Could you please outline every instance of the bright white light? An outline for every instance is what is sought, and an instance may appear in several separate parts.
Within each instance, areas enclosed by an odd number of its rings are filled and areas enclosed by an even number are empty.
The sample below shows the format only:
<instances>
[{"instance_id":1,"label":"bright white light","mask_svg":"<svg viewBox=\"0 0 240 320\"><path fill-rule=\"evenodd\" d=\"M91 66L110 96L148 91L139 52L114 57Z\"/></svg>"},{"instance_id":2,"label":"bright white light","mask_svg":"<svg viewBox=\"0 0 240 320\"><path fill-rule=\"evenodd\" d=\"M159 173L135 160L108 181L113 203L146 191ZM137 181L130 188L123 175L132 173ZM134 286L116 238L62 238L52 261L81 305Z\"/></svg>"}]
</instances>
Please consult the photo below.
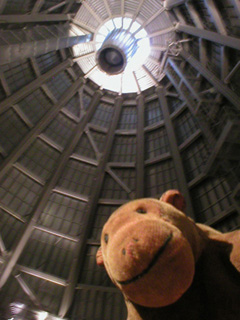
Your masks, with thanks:
<instances>
[{"instance_id":1,"label":"bright white light","mask_svg":"<svg viewBox=\"0 0 240 320\"><path fill-rule=\"evenodd\" d=\"M19 303L20 302L15 302L10 304L10 309L12 313L13 314L15 315L20 314L25 307L25 304Z\"/></svg>"},{"instance_id":2,"label":"bright white light","mask_svg":"<svg viewBox=\"0 0 240 320\"><path fill-rule=\"evenodd\" d=\"M48 312L42 311L41 311L37 313L37 320L45 320L47 318L48 314Z\"/></svg>"},{"instance_id":3,"label":"bright white light","mask_svg":"<svg viewBox=\"0 0 240 320\"><path fill-rule=\"evenodd\" d=\"M101 34L105 36L109 33L109 29L104 25L99 29L98 34Z\"/></svg>"},{"instance_id":4,"label":"bright white light","mask_svg":"<svg viewBox=\"0 0 240 320\"><path fill-rule=\"evenodd\" d=\"M149 55L150 53L150 49L149 40L148 38L144 38L138 42L138 45L139 47L134 56L129 62L126 68L125 72L131 72L137 70L145 61Z\"/></svg>"},{"instance_id":5,"label":"bright white light","mask_svg":"<svg viewBox=\"0 0 240 320\"><path fill-rule=\"evenodd\" d=\"M123 85L122 90L124 93L137 92L138 90L138 88L134 77L132 72L124 72L123 77Z\"/></svg>"},{"instance_id":6,"label":"bright white light","mask_svg":"<svg viewBox=\"0 0 240 320\"><path fill-rule=\"evenodd\" d=\"M129 27L132 21L132 19L130 18L123 18L123 29L126 29L126 31Z\"/></svg>"},{"instance_id":7,"label":"bright white light","mask_svg":"<svg viewBox=\"0 0 240 320\"><path fill-rule=\"evenodd\" d=\"M138 89L132 72L138 70L144 63L149 55L151 50L150 46L150 42L145 29L141 28L141 25L135 21L133 23L131 18L123 17L118 17L113 19L108 20L105 24L101 26L97 33L95 37L95 47L96 51L99 50L105 38L109 33L115 29L121 29L126 30L130 27L129 31L130 33L129 38L131 38L131 34L133 34L138 30L139 30L134 36L138 41L138 47L134 55L129 60L123 74L113 75L109 75L101 71L99 68L89 76L94 82L106 89L117 92L120 92L122 87L122 93L132 92L136 92ZM127 42L127 38L125 35L125 39Z\"/></svg>"},{"instance_id":8,"label":"bright white light","mask_svg":"<svg viewBox=\"0 0 240 320\"><path fill-rule=\"evenodd\" d=\"M147 31L146 33L145 29L141 29L137 34L136 32L135 38L138 39L147 37Z\"/></svg>"},{"instance_id":9,"label":"bright white light","mask_svg":"<svg viewBox=\"0 0 240 320\"><path fill-rule=\"evenodd\" d=\"M109 29L109 31L112 31L115 27L112 20L107 21L105 24L104 24L107 29Z\"/></svg>"},{"instance_id":10,"label":"bright white light","mask_svg":"<svg viewBox=\"0 0 240 320\"><path fill-rule=\"evenodd\" d=\"M133 33L138 30L140 26L137 22L133 22L133 23L129 31L132 33Z\"/></svg>"},{"instance_id":11,"label":"bright white light","mask_svg":"<svg viewBox=\"0 0 240 320\"><path fill-rule=\"evenodd\" d=\"M117 29L122 27L122 17L117 17L119 18L115 18L114 17L113 22L115 25Z\"/></svg>"}]
</instances>

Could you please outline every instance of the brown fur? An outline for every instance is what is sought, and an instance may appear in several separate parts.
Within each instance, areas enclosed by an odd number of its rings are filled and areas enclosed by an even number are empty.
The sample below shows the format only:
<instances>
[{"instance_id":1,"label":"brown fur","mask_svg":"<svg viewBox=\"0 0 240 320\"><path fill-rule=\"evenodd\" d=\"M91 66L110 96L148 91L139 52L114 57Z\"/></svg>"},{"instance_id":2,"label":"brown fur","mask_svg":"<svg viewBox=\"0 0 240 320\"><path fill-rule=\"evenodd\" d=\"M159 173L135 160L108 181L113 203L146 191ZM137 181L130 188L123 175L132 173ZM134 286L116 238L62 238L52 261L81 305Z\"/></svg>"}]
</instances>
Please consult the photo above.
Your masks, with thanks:
<instances>
[{"instance_id":1,"label":"brown fur","mask_svg":"<svg viewBox=\"0 0 240 320\"><path fill-rule=\"evenodd\" d=\"M132 201L122 206L113 213L105 225L102 232L101 247L97 254L97 261L99 265L103 264L113 282L123 293L128 311L128 320L175 320L190 319L236 320L240 318L240 231L223 234L209 227L200 224L196 224L181 211L185 209L185 200L177 190L170 190L161 197L160 201L153 199L143 199Z\"/></svg>"}]
</instances>

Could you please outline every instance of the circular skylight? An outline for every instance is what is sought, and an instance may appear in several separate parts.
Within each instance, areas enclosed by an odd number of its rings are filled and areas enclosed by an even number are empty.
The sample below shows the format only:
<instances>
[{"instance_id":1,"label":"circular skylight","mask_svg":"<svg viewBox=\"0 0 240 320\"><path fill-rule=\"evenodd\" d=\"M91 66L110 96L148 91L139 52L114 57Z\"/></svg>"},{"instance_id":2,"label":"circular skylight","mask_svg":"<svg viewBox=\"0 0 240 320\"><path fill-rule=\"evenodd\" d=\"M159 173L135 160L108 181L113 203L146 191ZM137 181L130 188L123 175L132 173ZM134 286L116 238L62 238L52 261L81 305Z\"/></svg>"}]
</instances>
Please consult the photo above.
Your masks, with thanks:
<instances>
[{"instance_id":1,"label":"circular skylight","mask_svg":"<svg viewBox=\"0 0 240 320\"><path fill-rule=\"evenodd\" d=\"M136 44L135 47L134 54L130 56L127 62L126 68L124 69L124 73L131 73L139 68L145 61L149 55L150 51L150 42L146 31L141 26L138 22L134 21L130 18L124 17L126 18L119 17L117 18L111 19L104 23L99 29L96 34L95 39L96 47L96 51L100 50L100 49L104 42L107 37L115 30L121 30L126 32L122 32L122 40L125 44L129 46L132 44L131 39L135 39Z\"/></svg>"},{"instance_id":2,"label":"circular skylight","mask_svg":"<svg viewBox=\"0 0 240 320\"><path fill-rule=\"evenodd\" d=\"M125 93L141 92L153 86L156 86L163 78L165 74L165 64L169 49L169 45L177 40L174 22L174 16L160 3L157 10L153 7L149 8L144 1L136 2L129 9L123 2L113 1L114 5L110 6L108 1L104 1L105 5L100 8L100 1L85 0L79 10L74 20L74 27L79 28L83 34L93 34L93 40L73 46L74 61L78 63L85 76L97 84L101 89L105 89L116 92L120 94Z\"/></svg>"},{"instance_id":3,"label":"circular skylight","mask_svg":"<svg viewBox=\"0 0 240 320\"><path fill-rule=\"evenodd\" d=\"M134 73L143 65L150 53L150 42L146 31L138 22L134 21L130 18L124 17L117 17L109 20L99 27L94 36L96 56L95 56L97 72L94 72L88 76L101 87L112 91L116 91L121 93L134 92L139 91L136 81ZM121 32L122 40L126 47L132 47L134 42L134 46L132 49L131 53L127 58L126 64L122 70L116 74L111 74L106 71L107 69L99 65L98 57L98 53L108 37L115 32ZM113 49L106 52L106 60L114 62L115 61L121 60L121 58L118 51Z\"/></svg>"}]
</instances>

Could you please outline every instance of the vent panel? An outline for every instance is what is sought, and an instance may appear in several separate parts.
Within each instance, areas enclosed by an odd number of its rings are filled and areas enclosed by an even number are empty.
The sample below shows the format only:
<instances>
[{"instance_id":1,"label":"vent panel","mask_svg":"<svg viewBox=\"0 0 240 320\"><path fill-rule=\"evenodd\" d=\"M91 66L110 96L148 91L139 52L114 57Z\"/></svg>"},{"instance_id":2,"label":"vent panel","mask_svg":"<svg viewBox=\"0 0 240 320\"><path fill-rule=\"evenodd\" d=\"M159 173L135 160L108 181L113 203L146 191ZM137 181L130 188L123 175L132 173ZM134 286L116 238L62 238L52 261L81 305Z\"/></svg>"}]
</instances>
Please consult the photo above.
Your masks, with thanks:
<instances>
[{"instance_id":1,"label":"vent panel","mask_svg":"<svg viewBox=\"0 0 240 320\"><path fill-rule=\"evenodd\" d=\"M73 261L75 246L76 248L76 243L69 240L60 238L42 231L38 230L34 230L24 250L22 255L19 260L19 263L25 266L66 279L69 274L71 265Z\"/></svg>"},{"instance_id":2,"label":"vent panel","mask_svg":"<svg viewBox=\"0 0 240 320\"><path fill-rule=\"evenodd\" d=\"M90 195L92 183L92 180L95 175L96 168L93 166L74 160L69 160L61 177L59 180L58 186L76 194Z\"/></svg>"},{"instance_id":3,"label":"vent panel","mask_svg":"<svg viewBox=\"0 0 240 320\"><path fill-rule=\"evenodd\" d=\"M54 193L50 197L47 204L42 213L39 219L38 224L45 227L55 230L64 234L76 237L80 236L83 229L83 218L86 205L84 202L61 195Z\"/></svg>"},{"instance_id":4,"label":"vent panel","mask_svg":"<svg viewBox=\"0 0 240 320\"><path fill-rule=\"evenodd\" d=\"M151 197L160 198L160 197L166 190L171 189L178 189L179 187L177 180L176 175L174 164L172 160L167 160L156 164L149 166L146 167L145 178L145 193L147 197Z\"/></svg>"},{"instance_id":5,"label":"vent panel","mask_svg":"<svg viewBox=\"0 0 240 320\"><path fill-rule=\"evenodd\" d=\"M37 183L14 168L9 170L9 171L0 182L0 194L1 202L11 210L16 213L22 216L27 218L32 212L32 210L38 199L41 194L42 187Z\"/></svg>"},{"instance_id":6,"label":"vent panel","mask_svg":"<svg viewBox=\"0 0 240 320\"><path fill-rule=\"evenodd\" d=\"M0 115L0 134L1 138L0 142L1 146L6 153L10 153L20 142L23 137L27 134L29 130L25 124L15 112L13 109L10 109L4 113Z\"/></svg>"}]
</instances>

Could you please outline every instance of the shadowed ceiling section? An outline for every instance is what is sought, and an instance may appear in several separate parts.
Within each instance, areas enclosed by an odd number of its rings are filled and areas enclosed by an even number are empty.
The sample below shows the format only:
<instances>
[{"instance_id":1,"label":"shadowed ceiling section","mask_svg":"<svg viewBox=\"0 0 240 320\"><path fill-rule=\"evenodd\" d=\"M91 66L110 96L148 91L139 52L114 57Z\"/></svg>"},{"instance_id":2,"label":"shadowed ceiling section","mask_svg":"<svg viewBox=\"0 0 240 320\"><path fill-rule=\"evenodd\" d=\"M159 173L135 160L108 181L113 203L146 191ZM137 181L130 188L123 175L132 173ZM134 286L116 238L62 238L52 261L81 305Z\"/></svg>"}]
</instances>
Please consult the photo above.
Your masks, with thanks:
<instances>
[{"instance_id":1,"label":"shadowed ceiling section","mask_svg":"<svg viewBox=\"0 0 240 320\"><path fill-rule=\"evenodd\" d=\"M129 16L143 26L150 37L151 52L146 62L134 73L135 92L122 94L124 90L109 91L91 77L97 70L91 63L96 64L94 41L80 43L77 55L71 44L51 50L44 41L45 53L23 57L16 51L10 63L0 63L0 312L4 319L11 319L17 314L24 319L40 319L37 312L44 311L48 313L48 320L61 318L95 320L122 320L126 315L124 303L120 292L112 284L105 271L96 265L95 256L99 246L102 227L112 212L125 202L140 197L159 198L165 190L175 188L184 194L188 205L187 214L199 222L213 226L221 231L233 230L240 227L240 130L239 63L240 8L237 0L213 1L154 1L113 1L109 0L87 1L22 0L18 1L2 1L0 5L0 48L19 48L30 36L31 42L63 37L66 29L71 31L70 37L80 37L95 33L104 22L116 16ZM123 79L121 87L127 86Z\"/></svg>"}]
</instances>

